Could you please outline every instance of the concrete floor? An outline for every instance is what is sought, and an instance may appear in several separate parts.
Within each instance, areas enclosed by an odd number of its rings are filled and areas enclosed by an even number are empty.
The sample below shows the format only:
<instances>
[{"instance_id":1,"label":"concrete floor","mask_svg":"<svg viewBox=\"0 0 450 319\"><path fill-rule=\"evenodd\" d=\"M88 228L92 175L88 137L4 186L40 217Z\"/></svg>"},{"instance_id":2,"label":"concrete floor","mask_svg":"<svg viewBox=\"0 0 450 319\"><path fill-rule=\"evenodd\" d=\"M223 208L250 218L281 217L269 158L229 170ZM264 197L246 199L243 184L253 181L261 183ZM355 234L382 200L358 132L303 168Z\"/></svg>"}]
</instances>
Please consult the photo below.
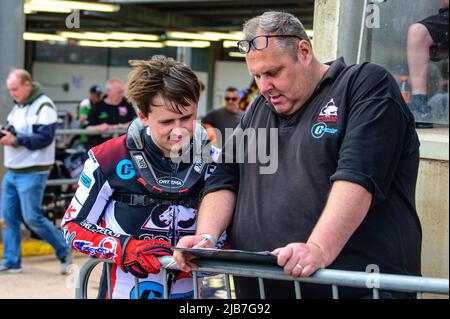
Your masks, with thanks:
<instances>
[{"instance_id":1,"label":"concrete floor","mask_svg":"<svg viewBox=\"0 0 450 319\"><path fill-rule=\"evenodd\" d=\"M66 275L59 274L60 268L60 264L56 257L52 255L35 256L23 257L22 264L23 272L18 274L0 273L0 299L74 299L77 274L76 275L77 266L81 267L89 258L80 254L75 254L74 259L74 267L70 274ZM88 292L88 298L95 298L98 290L98 285L101 272L100 265L93 270L89 281Z\"/></svg>"},{"instance_id":2,"label":"concrete floor","mask_svg":"<svg viewBox=\"0 0 450 319\"><path fill-rule=\"evenodd\" d=\"M77 270L90 258L78 253L74 253L73 269L70 274L64 275L59 274L60 264L54 255L30 256L23 257L22 262L22 266L23 272L18 274L0 273L0 299L74 299L76 282L78 275ZM226 293L224 285L223 275L205 278L203 294L204 298L213 299L226 299ZM88 289L88 299L95 299L97 296L101 272L101 264L96 266L92 272L89 280Z\"/></svg>"}]
</instances>

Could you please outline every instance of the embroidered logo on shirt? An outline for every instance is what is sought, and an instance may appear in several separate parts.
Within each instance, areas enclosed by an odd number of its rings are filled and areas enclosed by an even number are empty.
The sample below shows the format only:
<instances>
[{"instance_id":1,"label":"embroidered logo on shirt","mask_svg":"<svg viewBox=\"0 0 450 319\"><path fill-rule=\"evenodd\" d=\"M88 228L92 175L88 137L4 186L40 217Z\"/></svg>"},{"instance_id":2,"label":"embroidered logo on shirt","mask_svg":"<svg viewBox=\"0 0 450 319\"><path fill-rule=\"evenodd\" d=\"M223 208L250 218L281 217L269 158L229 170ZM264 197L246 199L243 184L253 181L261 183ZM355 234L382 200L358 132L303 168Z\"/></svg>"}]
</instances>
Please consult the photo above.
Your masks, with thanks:
<instances>
[{"instance_id":1,"label":"embroidered logo on shirt","mask_svg":"<svg viewBox=\"0 0 450 319\"><path fill-rule=\"evenodd\" d=\"M119 115L122 116L126 116L128 114L128 110L126 106L120 106L118 107Z\"/></svg>"},{"instance_id":2,"label":"embroidered logo on shirt","mask_svg":"<svg viewBox=\"0 0 450 319\"><path fill-rule=\"evenodd\" d=\"M313 125L313 127L311 129L311 133L314 138L318 139L323 137L326 133L331 134L336 134L338 130L333 128L328 128L326 123L322 122L320 122Z\"/></svg>"},{"instance_id":3,"label":"embroidered logo on shirt","mask_svg":"<svg viewBox=\"0 0 450 319\"><path fill-rule=\"evenodd\" d=\"M104 119L108 118L108 113L104 111L100 113L99 118L100 119Z\"/></svg>"},{"instance_id":4,"label":"embroidered logo on shirt","mask_svg":"<svg viewBox=\"0 0 450 319\"><path fill-rule=\"evenodd\" d=\"M335 103L333 97L325 106L321 108L319 115L317 119L317 122L337 122L338 118L338 108Z\"/></svg>"}]
</instances>

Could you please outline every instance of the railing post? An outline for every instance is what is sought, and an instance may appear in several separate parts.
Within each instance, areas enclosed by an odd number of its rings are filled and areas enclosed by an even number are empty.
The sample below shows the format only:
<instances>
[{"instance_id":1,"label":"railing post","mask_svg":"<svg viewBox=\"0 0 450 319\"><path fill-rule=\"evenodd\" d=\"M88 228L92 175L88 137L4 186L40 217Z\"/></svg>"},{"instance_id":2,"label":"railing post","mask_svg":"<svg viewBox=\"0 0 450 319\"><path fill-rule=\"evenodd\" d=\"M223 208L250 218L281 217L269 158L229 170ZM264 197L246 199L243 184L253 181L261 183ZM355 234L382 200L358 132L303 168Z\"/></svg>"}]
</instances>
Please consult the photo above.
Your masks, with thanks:
<instances>
[{"instance_id":1,"label":"railing post","mask_svg":"<svg viewBox=\"0 0 450 319\"><path fill-rule=\"evenodd\" d=\"M197 271L193 271L192 273L193 277L193 281L194 295L194 299L199 299L198 282L198 276Z\"/></svg>"},{"instance_id":2,"label":"railing post","mask_svg":"<svg viewBox=\"0 0 450 319\"><path fill-rule=\"evenodd\" d=\"M106 264L107 276L107 283L108 295L108 299L112 300L112 295L111 278L111 272L112 264Z\"/></svg>"},{"instance_id":3,"label":"railing post","mask_svg":"<svg viewBox=\"0 0 450 319\"><path fill-rule=\"evenodd\" d=\"M260 293L260 298L262 299L266 299L266 297L264 285L263 279L260 277L258 277L258 281Z\"/></svg>"}]
</instances>

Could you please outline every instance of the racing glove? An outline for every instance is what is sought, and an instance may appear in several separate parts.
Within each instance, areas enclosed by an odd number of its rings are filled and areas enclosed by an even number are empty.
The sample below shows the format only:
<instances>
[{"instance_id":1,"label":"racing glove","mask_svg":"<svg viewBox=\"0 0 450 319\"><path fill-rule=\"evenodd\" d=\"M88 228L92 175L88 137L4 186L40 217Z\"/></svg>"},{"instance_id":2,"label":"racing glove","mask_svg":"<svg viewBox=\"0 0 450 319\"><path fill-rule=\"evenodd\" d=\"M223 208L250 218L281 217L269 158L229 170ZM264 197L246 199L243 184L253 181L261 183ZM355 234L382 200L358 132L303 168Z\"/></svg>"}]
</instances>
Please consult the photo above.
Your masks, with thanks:
<instances>
[{"instance_id":1,"label":"racing glove","mask_svg":"<svg viewBox=\"0 0 450 319\"><path fill-rule=\"evenodd\" d=\"M119 265L122 270L126 272L129 272L133 275L139 278L147 278L149 272L155 274L160 271L160 263L156 256L165 256L172 255L172 250L170 244L165 241L156 239L138 240L130 237L127 242L125 242Z\"/></svg>"}]
</instances>

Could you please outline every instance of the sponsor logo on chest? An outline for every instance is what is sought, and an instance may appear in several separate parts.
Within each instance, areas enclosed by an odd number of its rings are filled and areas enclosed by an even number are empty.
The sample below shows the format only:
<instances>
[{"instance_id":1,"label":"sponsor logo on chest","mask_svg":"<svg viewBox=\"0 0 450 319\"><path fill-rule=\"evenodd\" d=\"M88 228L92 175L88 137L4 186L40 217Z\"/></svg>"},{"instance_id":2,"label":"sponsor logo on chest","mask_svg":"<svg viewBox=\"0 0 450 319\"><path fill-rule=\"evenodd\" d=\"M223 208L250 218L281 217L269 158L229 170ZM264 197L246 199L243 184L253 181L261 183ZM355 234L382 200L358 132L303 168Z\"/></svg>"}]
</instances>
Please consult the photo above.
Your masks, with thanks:
<instances>
[{"instance_id":1,"label":"sponsor logo on chest","mask_svg":"<svg viewBox=\"0 0 450 319\"><path fill-rule=\"evenodd\" d=\"M162 177L157 180L158 184L162 186L169 187L178 188L183 186L184 184L184 182L182 180L175 177L164 176L166 177Z\"/></svg>"},{"instance_id":2,"label":"sponsor logo on chest","mask_svg":"<svg viewBox=\"0 0 450 319\"><path fill-rule=\"evenodd\" d=\"M331 98L331 100L324 106L320 109L320 112L316 122L337 122L338 120L338 107L335 103L333 98Z\"/></svg>"},{"instance_id":3,"label":"sponsor logo on chest","mask_svg":"<svg viewBox=\"0 0 450 319\"><path fill-rule=\"evenodd\" d=\"M128 113L128 108L125 106L119 106L118 109L119 115L122 116L126 116Z\"/></svg>"}]
</instances>

